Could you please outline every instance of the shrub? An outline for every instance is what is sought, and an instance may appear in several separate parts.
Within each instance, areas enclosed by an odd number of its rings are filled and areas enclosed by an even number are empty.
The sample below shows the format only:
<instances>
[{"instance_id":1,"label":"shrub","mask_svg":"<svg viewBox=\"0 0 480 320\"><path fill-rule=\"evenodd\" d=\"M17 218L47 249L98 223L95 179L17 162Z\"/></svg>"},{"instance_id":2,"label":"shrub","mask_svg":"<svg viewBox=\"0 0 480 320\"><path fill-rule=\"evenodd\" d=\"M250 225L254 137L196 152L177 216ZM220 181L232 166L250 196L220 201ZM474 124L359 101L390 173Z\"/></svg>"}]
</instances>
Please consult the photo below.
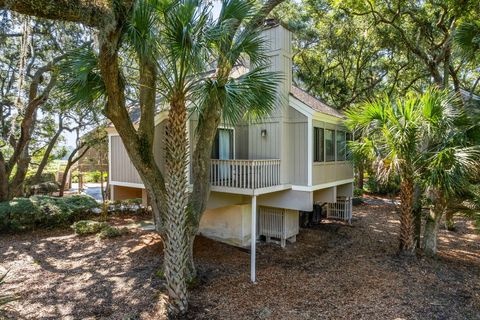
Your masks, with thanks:
<instances>
[{"instance_id":1,"label":"shrub","mask_svg":"<svg viewBox=\"0 0 480 320\"><path fill-rule=\"evenodd\" d=\"M112 238L124 235L124 234L128 233L128 229L126 227L122 228L118 228L108 225L102 229L101 230L97 235L100 239Z\"/></svg>"},{"instance_id":2,"label":"shrub","mask_svg":"<svg viewBox=\"0 0 480 320\"><path fill-rule=\"evenodd\" d=\"M56 177L54 172L43 172L40 176L40 180L37 182L40 183L56 181ZM35 173L34 172L30 172L25 179L24 184L27 185L31 185Z\"/></svg>"},{"instance_id":3,"label":"shrub","mask_svg":"<svg viewBox=\"0 0 480 320\"><path fill-rule=\"evenodd\" d=\"M44 182L34 185L31 186L28 191L30 195L37 195L41 194L44 195L51 194L55 192L59 191L60 186L59 185L56 181L51 181L49 182Z\"/></svg>"},{"instance_id":4,"label":"shrub","mask_svg":"<svg viewBox=\"0 0 480 320\"><path fill-rule=\"evenodd\" d=\"M364 190L363 189L355 188L353 192L354 197L359 197L363 196L364 192Z\"/></svg>"},{"instance_id":5,"label":"shrub","mask_svg":"<svg viewBox=\"0 0 480 320\"><path fill-rule=\"evenodd\" d=\"M89 220L82 220L74 223L71 227L77 235L82 235L80 236L86 235L95 234L105 229L111 227L105 222L100 222Z\"/></svg>"},{"instance_id":6,"label":"shrub","mask_svg":"<svg viewBox=\"0 0 480 320\"><path fill-rule=\"evenodd\" d=\"M98 171L99 170L95 171L87 172L84 176L84 182L93 182L97 183L101 181L102 172ZM104 181L107 181L108 179L108 174L105 172L103 173Z\"/></svg>"},{"instance_id":7,"label":"shrub","mask_svg":"<svg viewBox=\"0 0 480 320\"><path fill-rule=\"evenodd\" d=\"M14 200L0 203L0 230L9 231L14 231L31 230L40 227L50 227L65 226L85 217L94 208L98 207L98 203L92 197L84 195L76 195L74 196L61 198L45 196L33 196L29 198L15 198Z\"/></svg>"}]
</instances>

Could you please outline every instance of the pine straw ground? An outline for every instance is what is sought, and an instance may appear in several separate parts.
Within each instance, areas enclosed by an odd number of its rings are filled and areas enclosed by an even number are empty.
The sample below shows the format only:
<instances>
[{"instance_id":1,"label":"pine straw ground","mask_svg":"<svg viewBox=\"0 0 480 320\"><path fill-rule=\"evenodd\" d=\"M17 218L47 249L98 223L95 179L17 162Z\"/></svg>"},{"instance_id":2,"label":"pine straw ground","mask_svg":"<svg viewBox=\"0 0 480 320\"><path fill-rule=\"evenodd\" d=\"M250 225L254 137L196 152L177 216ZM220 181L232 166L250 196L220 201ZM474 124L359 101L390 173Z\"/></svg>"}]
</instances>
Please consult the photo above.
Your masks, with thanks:
<instances>
[{"instance_id":1,"label":"pine straw ground","mask_svg":"<svg viewBox=\"0 0 480 320\"><path fill-rule=\"evenodd\" d=\"M247 252L200 237L196 244L197 265L201 276L199 284L191 291L190 319L480 319L480 235L475 233L472 222L456 216L458 230L454 233L441 230L439 259L405 258L396 256L398 223L398 216L392 205L379 201L374 204L355 208L353 226L331 221L315 228L301 230L296 243L288 245L286 250L274 245L258 245L258 284L249 283L249 256ZM12 304L6 316L13 319L162 319L164 293L165 289L159 268L162 260L161 240L155 234L133 228L129 235L110 240L98 240L95 236L80 238L65 230L32 233L13 236L0 236L0 256L2 268L11 270L5 288L20 295L20 300ZM116 223L132 223L128 219Z\"/></svg>"}]
</instances>

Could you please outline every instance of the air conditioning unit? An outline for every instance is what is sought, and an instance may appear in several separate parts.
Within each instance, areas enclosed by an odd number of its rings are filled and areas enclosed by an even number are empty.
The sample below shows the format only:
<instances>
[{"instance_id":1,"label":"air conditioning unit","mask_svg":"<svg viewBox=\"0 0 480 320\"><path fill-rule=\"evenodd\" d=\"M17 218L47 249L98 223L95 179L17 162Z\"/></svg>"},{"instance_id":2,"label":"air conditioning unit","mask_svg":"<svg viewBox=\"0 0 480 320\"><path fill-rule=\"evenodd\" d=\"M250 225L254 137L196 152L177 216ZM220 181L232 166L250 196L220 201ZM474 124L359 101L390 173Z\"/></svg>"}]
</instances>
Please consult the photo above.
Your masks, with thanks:
<instances>
[{"instance_id":1,"label":"air conditioning unit","mask_svg":"<svg viewBox=\"0 0 480 320\"><path fill-rule=\"evenodd\" d=\"M296 241L296 236L299 232L299 215L297 211L286 209L260 206L259 209L259 236L265 236L267 242L273 242L280 243L281 247L285 247L287 240L292 243Z\"/></svg>"}]
</instances>

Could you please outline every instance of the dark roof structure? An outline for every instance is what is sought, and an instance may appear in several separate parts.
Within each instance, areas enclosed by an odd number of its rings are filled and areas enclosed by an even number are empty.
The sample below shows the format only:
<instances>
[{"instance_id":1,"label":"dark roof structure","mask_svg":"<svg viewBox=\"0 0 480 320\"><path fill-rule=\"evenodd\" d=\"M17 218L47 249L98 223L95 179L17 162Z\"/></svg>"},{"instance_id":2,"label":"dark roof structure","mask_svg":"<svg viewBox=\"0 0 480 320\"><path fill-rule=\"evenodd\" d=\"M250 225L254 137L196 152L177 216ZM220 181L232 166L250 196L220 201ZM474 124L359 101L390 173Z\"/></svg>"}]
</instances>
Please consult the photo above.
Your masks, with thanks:
<instances>
[{"instance_id":1,"label":"dark roof structure","mask_svg":"<svg viewBox=\"0 0 480 320\"><path fill-rule=\"evenodd\" d=\"M327 105L323 102L309 94L303 90L297 87L292 85L290 92L292 96L299 100L308 106L315 111L326 114L336 117L340 118L344 118L344 115L338 110Z\"/></svg>"}]
</instances>

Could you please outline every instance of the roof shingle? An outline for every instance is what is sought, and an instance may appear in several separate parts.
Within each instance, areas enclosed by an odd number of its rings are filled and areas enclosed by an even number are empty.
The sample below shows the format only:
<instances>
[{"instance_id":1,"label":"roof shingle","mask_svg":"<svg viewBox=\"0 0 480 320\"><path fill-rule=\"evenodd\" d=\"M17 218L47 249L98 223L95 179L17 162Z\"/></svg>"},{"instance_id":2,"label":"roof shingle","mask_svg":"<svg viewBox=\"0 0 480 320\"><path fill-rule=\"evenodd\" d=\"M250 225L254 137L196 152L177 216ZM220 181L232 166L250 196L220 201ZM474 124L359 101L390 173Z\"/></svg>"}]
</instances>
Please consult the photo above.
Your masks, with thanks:
<instances>
[{"instance_id":1,"label":"roof shingle","mask_svg":"<svg viewBox=\"0 0 480 320\"><path fill-rule=\"evenodd\" d=\"M336 117L340 118L344 118L344 115L339 111L329 106L301 89L297 87L292 85L290 90L291 95L305 104L315 111L330 115Z\"/></svg>"}]
</instances>

